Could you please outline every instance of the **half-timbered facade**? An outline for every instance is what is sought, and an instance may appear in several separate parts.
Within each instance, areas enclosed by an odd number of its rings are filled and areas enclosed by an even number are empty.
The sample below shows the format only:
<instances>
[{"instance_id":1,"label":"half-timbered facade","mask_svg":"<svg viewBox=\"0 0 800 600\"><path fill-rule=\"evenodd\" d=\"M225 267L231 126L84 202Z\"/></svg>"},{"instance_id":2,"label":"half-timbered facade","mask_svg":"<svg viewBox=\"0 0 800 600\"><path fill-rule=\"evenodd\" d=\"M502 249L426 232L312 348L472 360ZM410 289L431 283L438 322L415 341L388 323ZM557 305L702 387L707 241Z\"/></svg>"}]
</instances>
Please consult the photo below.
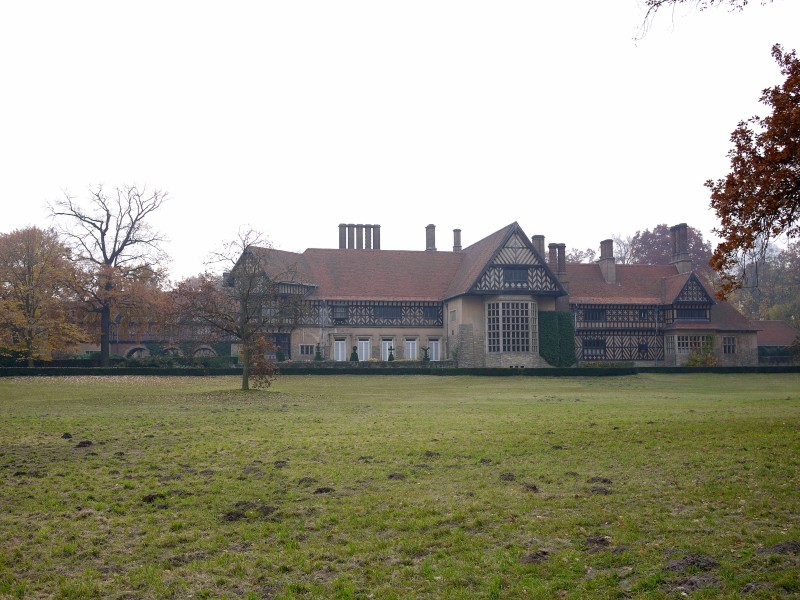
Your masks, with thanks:
<instances>
[{"instance_id":1,"label":"half-timbered facade","mask_svg":"<svg viewBox=\"0 0 800 600\"><path fill-rule=\"evenodd\" d=\"M301 321L275 337L285 356L295 360L312 360L316 357L332 360L387 360L454 359L460 367L547 367L540 353L539 314L559 310L572 312L575 329L575 352L578 362L622 362L652 365L683 365L693 352L714 351L720 364L757 364L755 328L728 304L716 302L707 283L693 272L686 248L686 225L673 227L673 261L666 265L615 265L612 240L601 242L601 259L593 264L566 264L564 244L550 244L546 256L543 236L528 237L515 222L464 249L460 245L460 230L454 230L453 251L437 251L434 225L427 226L425 251L380 250L380 227L371 225L341 225L339 249L309 249L300 254L255 247L267 277L291 271L294 285L305 292L307 309Z\"/></svg>"}]
</instances>

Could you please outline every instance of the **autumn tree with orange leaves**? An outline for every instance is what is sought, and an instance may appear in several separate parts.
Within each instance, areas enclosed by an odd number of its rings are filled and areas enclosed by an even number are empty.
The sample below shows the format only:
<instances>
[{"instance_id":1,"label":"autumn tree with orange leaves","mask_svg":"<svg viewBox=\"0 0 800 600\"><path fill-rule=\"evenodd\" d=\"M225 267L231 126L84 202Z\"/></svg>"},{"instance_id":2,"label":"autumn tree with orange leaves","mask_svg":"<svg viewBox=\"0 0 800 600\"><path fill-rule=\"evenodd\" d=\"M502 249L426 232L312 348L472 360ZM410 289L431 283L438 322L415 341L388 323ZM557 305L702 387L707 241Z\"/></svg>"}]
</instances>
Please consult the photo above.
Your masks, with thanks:
<instances>
[{"instance_id":1,"label":"autumn tree with orange leaves","mask_svg":"<svg viewBox=\"0 0 800 600\"><path fill-rule=\"evenodd\" d=\"M800 61L794 51L786 52L778 44L772 47L772 55L779 65L781 74L786 78L783 84L763 90L760 101L772 109L771 115L764 117L755 116L745 121L741 121L731 135L733 147L728 154L731 165L730 172L725 178L705 183L711 191L711 205L722 225L714 231L723 239L711 256L711 266L722 275L718 295L723 299L742 285L742 265L759 258L766 250L770 241L782 236L790 239L800 237L800 101Z\"/></svg>"},{"instance_id":2,"label":"autumn tree with orange leaves","mask_svg":"<svg viewBox=\"0 0 800 600\"><path fill-rule=\"evenodd\" d=\"M32 366L35 360L49 360L57 351L65 351L84 339L86 334L73 321L71 315L75 297L73 291L79 275L73 264L69 250L52 230L43 230L36 227L30 227L0 235L0 345Z\"/></svg>"}]
</instances>

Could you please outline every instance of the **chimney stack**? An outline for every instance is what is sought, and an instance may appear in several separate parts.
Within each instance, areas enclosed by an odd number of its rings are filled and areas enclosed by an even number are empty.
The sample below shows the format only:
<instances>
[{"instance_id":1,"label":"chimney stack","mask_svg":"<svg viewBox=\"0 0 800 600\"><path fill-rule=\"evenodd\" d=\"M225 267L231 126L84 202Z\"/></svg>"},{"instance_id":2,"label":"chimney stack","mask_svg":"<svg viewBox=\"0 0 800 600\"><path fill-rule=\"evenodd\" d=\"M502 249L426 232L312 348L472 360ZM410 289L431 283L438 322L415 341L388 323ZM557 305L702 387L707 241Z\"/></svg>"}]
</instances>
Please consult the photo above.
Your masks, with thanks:
<instances>
[{"instance_id":1,"label":"chimney stack","mask_svg":"<svg viewBox=\"0 0 800 600\"><path fill-rule=\"evenodd\" d=\"M380 225L364 224L339 224L339 249L380 249Z\"/></svg>"},{"instance_id":2,"label":"chimney stack","mask_svg":"<svg viewBox=\"0 0 800 600\"><path fill-rule=\"evenodd\" d=\"M555 246L556 256L556 268L554 269L557 277L562 286L568 293L569 289L566 268L566 244L562 243L550 245L552 254L552 247Z\"/></svg>"},{"instance_id":3,"label":"chimney stack","mask_svg":"<svg viewBox=\"0 0 800 600\"><path fill-rule=\"evenodd\" d=\"M545 235L535 235L531 237L534 248L541 258L545 258Z\"/></svg>"},{"instance_id":4,"label":"chimney stack","mask_svg":"<svg viewBox=\"0 0 800 600\"><path fill-rule=\"evenodd\" d=\"M691 272L693 268L692 261L689 254L688 247L688 225L684 223L670 227L672 246L672 259L670 263L675 265L679 273L684 273Z\"/></svg>"},{"instance_id":5,"label":"chimney stack","mask_svg":"<svg viewBox=\"0 0 800 600\"><path fill-rule=\"evenodd\" d=\"M380 250L380 230L381 226L376 224L372 226L373 249Z\"/></svg>"},{"instance_id":6,"label":"chimney stack","mask_svg":"<svg viewBox=\"0 0 800 600\"><path fill-rule=\"evenodd\" d=\"M600 250L601 248L600 257L598 263L602 274L606 283L612 284L616 283L615 260L613 253L613 239L607 239L602 241L601 240Z\"/></svg>"},{"instance_id":7,"label":"chimney stack","mask_svg":"<svg viewBox=\"0 0 800 600\"><path fill-rule=\"evenodd\" d=\"M553 273L557 273L557 244L551 242L548 246L548 265L550 269Z\"/></svg>"},{"instance_id":8,"label":"chimney stack","mask_svg":"<svg viewBox=\"0 0 800 600\"><path fill-rule=\"evenodd\" d=\"M461 229L454 229L453 232L454 239L453 246L453 252L459 252L462 250L461 239Z\"/></svg>"},{"instance_id":9,"label":"chimney stack","mask_svg":"<svg viewBox=\"0 0 800 600\"><path fill-rule=\"evenodd\" d=\"M430 224L426 226L426 251L436 251L435 240L435 225Z\"/></svg>"}]
</instances>

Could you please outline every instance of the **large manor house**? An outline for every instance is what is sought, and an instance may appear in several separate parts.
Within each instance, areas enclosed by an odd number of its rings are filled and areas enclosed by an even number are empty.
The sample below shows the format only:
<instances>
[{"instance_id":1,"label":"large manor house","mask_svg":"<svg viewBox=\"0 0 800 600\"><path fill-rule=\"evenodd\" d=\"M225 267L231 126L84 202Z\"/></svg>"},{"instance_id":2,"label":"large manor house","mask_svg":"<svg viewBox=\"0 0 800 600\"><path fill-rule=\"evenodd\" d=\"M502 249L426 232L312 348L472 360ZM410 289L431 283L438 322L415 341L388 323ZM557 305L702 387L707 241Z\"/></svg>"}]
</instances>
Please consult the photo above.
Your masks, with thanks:
<instances>
[{"instance_id":1,"label":"large manor house","mask_svg":"<svg viewBox=\"0 0 800 600\"><path fill-rule=\"evenodd\" d=\"M695 271L688 253L688 228L685 223L672 227L672 258L669 264L649 265L616 264L612 239L601 241L600 259L591 264L566 263L565 244L546 243L543 235L528 236L515 222L462 249L460 230L453 230L452 250L437 250L435 225L427 225L424 251L382 250L379 225L339 225L339 248L309 249L301 253L253 247L266 276L274 280L286 279L286 289L303 289L310 317L274 334L283 355L293 361L318 359L348 361L356 356L361 361L413 360L455 361L458 367L506 367L531 368L551 366L540 352L540 327L547 313L557 312L569 318L577 364L622 362L651 366L681 366L694 353L713 352L720 367L758 364L756 328L729 303L716 301L709 283Z\"/></svg>"}]
</instances>

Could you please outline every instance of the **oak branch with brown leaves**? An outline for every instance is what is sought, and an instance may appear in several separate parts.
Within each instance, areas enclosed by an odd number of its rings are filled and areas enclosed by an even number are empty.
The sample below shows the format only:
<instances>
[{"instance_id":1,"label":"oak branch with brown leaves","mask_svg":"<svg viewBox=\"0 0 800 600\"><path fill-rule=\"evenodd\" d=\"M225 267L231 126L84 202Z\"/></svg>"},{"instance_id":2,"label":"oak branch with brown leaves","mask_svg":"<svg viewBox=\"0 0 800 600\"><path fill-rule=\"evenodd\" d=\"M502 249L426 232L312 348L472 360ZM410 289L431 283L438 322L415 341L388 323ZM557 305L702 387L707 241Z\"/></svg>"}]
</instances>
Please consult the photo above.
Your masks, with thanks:
<instances>
[{"instance_id":1,"label":"oak branch with brown leaves","mask_svg":"<svg viewBox=\"0 0 800 600\"><path fill-rule=\"evenodd\" d=\"M730 172L725 178L705 183L711 191L711 206L722 224L715 231L723 238L711 257L711 266L722 275L718 295L723 298L742 285L740 275L743 263L760 257L766 249L770 241L782 235L790 239L800 237L800 95L800 61L794 51L786 52L778 44L771 49L785 79L784 84L763 90L760 101L771 108L771 114L765 117L754 116L746 121L741 121L731 135L733 147L729 152Z\"/></svg>"}]
</instances>

